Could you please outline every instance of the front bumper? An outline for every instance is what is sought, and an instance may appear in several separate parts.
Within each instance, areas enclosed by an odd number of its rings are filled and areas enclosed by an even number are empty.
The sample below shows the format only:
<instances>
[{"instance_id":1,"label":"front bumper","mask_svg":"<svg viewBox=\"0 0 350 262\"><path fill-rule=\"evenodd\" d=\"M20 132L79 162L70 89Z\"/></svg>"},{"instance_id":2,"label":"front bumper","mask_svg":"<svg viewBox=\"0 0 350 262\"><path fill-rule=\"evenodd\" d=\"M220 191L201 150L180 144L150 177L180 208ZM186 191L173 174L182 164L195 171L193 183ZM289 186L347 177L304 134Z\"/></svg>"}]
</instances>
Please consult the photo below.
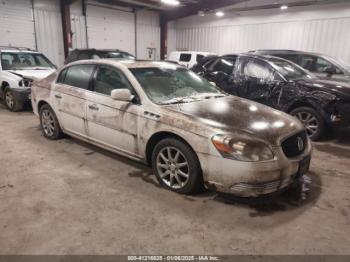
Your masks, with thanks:
<instances>
[{"instance_id":1,"label":"front bumper","mask_svg":"<svg viewBox=\"0 0 350 262\"><path fill-rule=\"evenodd\" d=\"M198 154L202 167L204 177L207 187L221 192L233 194L242 197L254 197L279 191L289 186L303 174L308 171L309 165L311 158L312 146L310 142L302 154L294 158L287 158L280 147L274 148L275 158L274 160L263 162L245 162L222 158L221 156Z\"/></svg>"},{"instance_id":2,"label":"front bumper","mask_svg":"<svg viewBox=\"0 0 350 262\"><path fill-rule=\"evenodd\" d=\"M17 103L23 104L31 101L31 89L29 88L21 89L23 88L12 88L10 89L13 96Z\"/></svg>"}]
</instances>

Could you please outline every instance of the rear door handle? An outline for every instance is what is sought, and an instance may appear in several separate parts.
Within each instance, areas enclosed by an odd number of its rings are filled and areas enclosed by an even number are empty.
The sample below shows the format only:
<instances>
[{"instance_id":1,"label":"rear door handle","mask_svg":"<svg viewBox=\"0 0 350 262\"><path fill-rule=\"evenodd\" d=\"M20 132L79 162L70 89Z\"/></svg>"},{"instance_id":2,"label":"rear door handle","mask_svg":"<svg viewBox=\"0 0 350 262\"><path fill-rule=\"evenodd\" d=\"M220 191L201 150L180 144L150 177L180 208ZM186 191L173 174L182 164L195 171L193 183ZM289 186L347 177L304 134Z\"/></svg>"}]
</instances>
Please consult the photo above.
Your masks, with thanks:
<instances>
[{"instance_id":1,"label":"rear door handle","mask_svg":"<svg viewBox=\"0 0 350 262\"><path fill-rule=\"evenodd\" d=\"M97 111L100 109L97 107L98 106L94 104L92 105L87 106L89 107L89 109Z\"/></svg>"},{"instance_id":2,"label":"rear door handle","mask_svg":"<svg viewBox=\"0 0 350 262\"><path fill-rule=\"evenodd\" d=\"M55 98L60 99L62 99L62 96L57 94L56 93Z\"/></svg>"}]
</instances>

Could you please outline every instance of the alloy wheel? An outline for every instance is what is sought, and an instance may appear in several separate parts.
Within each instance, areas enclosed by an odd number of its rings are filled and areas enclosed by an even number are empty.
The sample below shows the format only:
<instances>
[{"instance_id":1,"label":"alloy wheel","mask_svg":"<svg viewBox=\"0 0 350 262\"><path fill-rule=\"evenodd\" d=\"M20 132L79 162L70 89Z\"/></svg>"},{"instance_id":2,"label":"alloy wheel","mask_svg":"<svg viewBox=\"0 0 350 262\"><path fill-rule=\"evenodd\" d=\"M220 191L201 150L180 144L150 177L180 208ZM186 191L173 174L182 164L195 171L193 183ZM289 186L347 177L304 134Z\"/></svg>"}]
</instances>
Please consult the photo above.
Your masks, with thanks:
<instances>
[{"instance_id":1,"label":"alloy wheel","mask_svg":"<svg viewBox=\"0 0 350 262\"><path fill-rule=\"evenodd\" d=\"M309 136L313 136L317 131L319 127L319 123L317 118L315 116L308 112L299 112L294 116L296 117L302 122L306 129Z\"/></svg>"},{"instance_id":2,"label":"alloy wheel","mask_svg":"<svg viewBox=\"0 0 350 262\"><path fill-rule=\"evenodd\" d=\"M42 127L45 133L48 137L50 137L54 135L55 127L55 123L53 113L46 109L42 111L41 118Z\"/></svg>"},{"instance_id":3,"label":"alloy wheel","mask_svg":"<svg viewBox=\"0 0 350 262\"><path fill-rule=\"evenodd\" d=\"M164 184L165 184L171 188L176 189L181 189L186 185L189 180L190 174L189 165L187 160L183 153L178 149L174 147L164 147L158 154L156 160L157 169L160 177Z\"/></svg>"}]
</instances>

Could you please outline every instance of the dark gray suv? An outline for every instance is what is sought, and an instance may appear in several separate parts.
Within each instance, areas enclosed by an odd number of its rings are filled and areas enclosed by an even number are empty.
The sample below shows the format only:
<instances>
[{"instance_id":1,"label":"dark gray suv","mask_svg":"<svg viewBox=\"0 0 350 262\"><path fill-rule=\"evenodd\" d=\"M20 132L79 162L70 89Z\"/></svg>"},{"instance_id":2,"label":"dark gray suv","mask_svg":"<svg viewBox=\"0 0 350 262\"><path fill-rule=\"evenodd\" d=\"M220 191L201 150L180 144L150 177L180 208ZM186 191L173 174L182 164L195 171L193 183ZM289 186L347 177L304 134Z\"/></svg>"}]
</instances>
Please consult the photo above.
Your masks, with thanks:
<instances>
[{"instance_id":1,"label":"dark gray suv","mask_svg":"<svg viewBox=\"0 0 350 262\"><path fill-rule=\"evenodd\" d=\"M293 62L316 75L322 78L339 80L346 81L350 81L350 66L329 56L321 54L300 51L288 50L259 50L250 52L255 53L269 55L280 57Z\"/></svg>"}]
</instances>

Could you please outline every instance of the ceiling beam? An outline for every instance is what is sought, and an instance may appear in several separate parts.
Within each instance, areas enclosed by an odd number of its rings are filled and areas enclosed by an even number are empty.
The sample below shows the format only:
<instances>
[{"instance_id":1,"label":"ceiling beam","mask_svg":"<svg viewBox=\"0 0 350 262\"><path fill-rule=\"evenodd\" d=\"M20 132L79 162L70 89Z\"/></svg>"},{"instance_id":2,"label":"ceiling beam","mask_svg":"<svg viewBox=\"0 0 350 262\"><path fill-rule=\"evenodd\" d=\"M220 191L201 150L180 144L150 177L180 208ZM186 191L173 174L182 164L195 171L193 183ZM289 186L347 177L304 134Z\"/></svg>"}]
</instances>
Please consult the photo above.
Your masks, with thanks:
<instances>
[{"instance_id":1,"label":"ceiling beam","mask_svg":"<svg viewBox=\"0 0 350 262\"><path fill-rule=\"evenodd\" d=\"M197 4L193 4L172 10L163 11L161 14L163 19L167 21L175 20L178 19L190 16L195 15L201 10L214 10L237 4L242 2L246 2L248 0L202 0Z\"/></svg>"}]
</instances>

